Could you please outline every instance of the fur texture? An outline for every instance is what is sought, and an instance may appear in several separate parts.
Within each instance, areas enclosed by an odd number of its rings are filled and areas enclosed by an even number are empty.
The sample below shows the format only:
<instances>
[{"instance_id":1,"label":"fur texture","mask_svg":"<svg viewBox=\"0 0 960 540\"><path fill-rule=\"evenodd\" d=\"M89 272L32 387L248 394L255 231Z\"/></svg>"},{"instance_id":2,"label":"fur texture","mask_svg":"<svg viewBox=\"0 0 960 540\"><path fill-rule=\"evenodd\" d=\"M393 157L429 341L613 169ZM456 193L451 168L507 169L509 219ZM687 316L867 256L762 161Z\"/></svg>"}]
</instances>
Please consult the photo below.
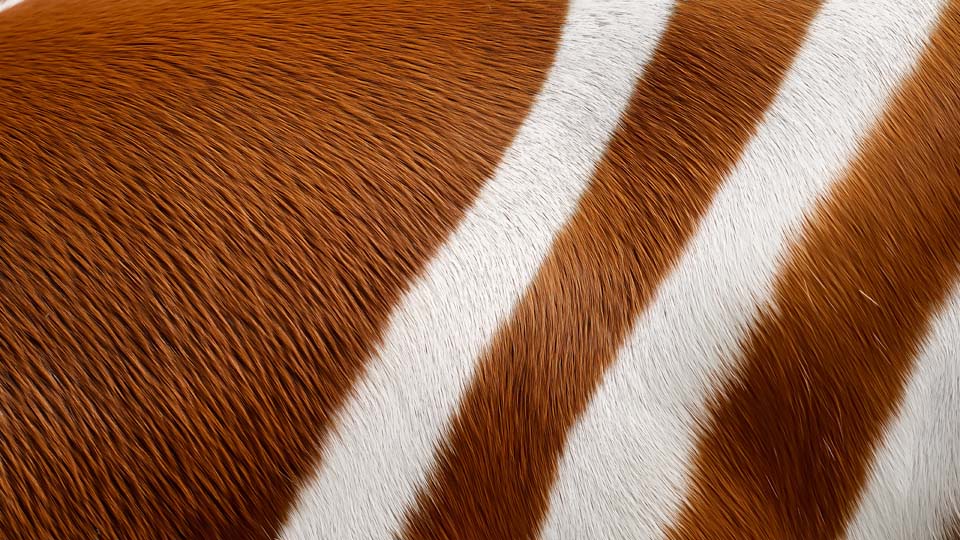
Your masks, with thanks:
<instances>
[{"instance_id":1,"label":"fur texture","mask_svg":"<svg viewBox=\"0 0 960 540\"><path fill-rule=\"evenodd\" d=\"M6 538L449 539L955 539L960 488L960 0L700 0L442 1L417 3L369 0L0 0L0 536Z\"/></svg>"},{"instance_id":2,"label":"fur texture","mask_svg":"<svg viewBox=\"0 0 960 540\"><path fill-rule=\"evenodd\" d=\"M223 1L30 0L0 14L0 354L3 359L0 392L0 532L6 538L274 538L299 485L316 461L316 446L357 378L400 295L461 218L515 134L549 66L564 13L558 3L434 3L428 11L399 2Z\"/></svg>"}]
</instances>

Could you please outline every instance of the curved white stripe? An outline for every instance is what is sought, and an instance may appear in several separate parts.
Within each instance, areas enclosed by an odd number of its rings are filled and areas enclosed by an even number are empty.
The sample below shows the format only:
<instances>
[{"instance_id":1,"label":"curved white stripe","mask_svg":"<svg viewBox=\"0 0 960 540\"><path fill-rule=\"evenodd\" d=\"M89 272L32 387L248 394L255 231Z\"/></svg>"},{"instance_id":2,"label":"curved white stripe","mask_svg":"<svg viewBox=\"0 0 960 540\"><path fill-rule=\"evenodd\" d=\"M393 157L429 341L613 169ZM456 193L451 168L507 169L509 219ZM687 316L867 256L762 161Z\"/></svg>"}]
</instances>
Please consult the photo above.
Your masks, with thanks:
<instances>
[{"instance_id":1,"label":"curved white stripe","mask_svg":"<svg viewBox=\"0 0 960 540\"><path fill-rule=\"evenodd\" d=\"M769 296L775 272L789 239L814 201L841 172L904 74L911 69L939 11L937 2L836 0L826 4L814 19L806 39L775 100L739 162L719 192L676 269L663 283L649 308L641 316L582 419L573 430L561 466L543 536L549 539L618 538L660 538L664 526L670 523L684 495L697 418L703 417L705 399L721 380L760 302Z\"/></svg>"},{"instance_id":2,"label":"curved white stripe","mask_svg":"<svg viewBox=\"0 0 960 540\"><path fill-rule=\"evenodd\" d=\"M435 443L443 435L473 371L477 355L511 311L547 253L555 235L571 215L629 99L635 81L655 45L671 5L663 0L574 0L571 4L555 61L529 115L496 172L462 222L394 312L378 354L369 361L367 372L339 417L336 431L329 439L319 469L302 491L281 538L385 539L398 528L404 512L432 465Z\"/></svg>"},{"instance_id":3,"label":"curved white stripe","mask_svg":"<svg viewBox=\"0 0 960 540\"><path fill-rule=\"evenodd\" d=\"M0 12L8 9L22 2L22 0L0 0Z\"/></svg>"},{"instance_id":4,"label":"curved white stripe","mask_svg":"<svg viewBox=\"0 0 960 540\"><path fill-rule=\"evenodd\" d=\"M889 426L883 443L876 453L870 479L861 499L860 506L849 527L847 537L851 540L933 540L940 539L948 520L960 514L960 284L954 290L945 307L935 319L915 364L898 417Z\"/></svg>"}]
</instances>

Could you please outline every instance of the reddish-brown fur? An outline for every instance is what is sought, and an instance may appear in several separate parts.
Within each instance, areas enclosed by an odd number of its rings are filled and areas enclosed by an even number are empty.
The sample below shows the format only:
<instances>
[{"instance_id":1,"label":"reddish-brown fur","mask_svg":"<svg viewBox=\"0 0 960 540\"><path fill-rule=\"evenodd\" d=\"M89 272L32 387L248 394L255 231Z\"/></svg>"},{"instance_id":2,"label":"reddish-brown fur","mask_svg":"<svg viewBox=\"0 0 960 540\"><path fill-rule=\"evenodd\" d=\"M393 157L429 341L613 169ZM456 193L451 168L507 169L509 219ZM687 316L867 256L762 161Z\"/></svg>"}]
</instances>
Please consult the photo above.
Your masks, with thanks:
<instances>
[{"instance_id":1,"label":"reddish-brown fur","mask_svg":"<svg viewBox=\"0 0 960 540\"><path fill-rule=\"evenodd\" d=\"M951 1L913 76L906 81L846 175L816 211L778 279L773 298L746 341L738 372L716 399L696 457L692 493L670 538L676 540L765 539L769 538L816 539L840 537L866 479L871 456L902 397L904 385L929 320L940 307L957 276L960 259L960 130L960 101L948 98L960 96L960 1Z\"/></svg>"},{"instance_id":2,"label":"reddish-brown fur","mask_svg":"<svg viewBox=\"0 0 960 540\"><path fill-rule=\"evenodd\" d=\"M444 538L523 539L537 536L568 430L587 404L605 369L615 360L618 346L685 245L714 192L736 160L773 97L818 5L817 1L715 0L679 4L649 66L576 214L558 240L510 322L494 340L464 401L441 453L428 493L422 494L416 509L408 518L406 538L422 540Z\"/></svg>"},{"instance_id":3,"label":"reddish-brown fur","mask_svg":"<svg viewBox=\"0 0 960 540\"><path fill-rule=\"evenodd\" d=\"M0 509L0 537L13 539L266 538L273 536L299 482L319 457L315 447L357 374L399 294L457 222L525 116L555 49L563 13L561 2L434 1L426 8L405 2L210 0L31 0L0 14Z\"/></svg>"},{"instance_id":4,"label":"reddish-brown fur","mask_svg":"<svg viewBox=\"0 0 960 540\"><path fill-rule=\"evenodd\" d=\"M0 14L0 538L274 538L300 484L322 457L322 442L401 295L462 217L515 134L543 81L557 43L565 6L559 1L446 0L415 5L397 0L30 0ZM960 26L960 0L952 0L927 51L851 167L808 222L777 278L774 296L745 340L736 370L711 402L692 465L692 488L668 537L674 540L764 538L838 538L857 505L875 448L897 406L925 327L956 280L960 252L960 100ZM538 533L568 434L652 293L679 257L714 193L737 160L778 89L818 4L815 0L708 0L679 3L584 198L515 311L488 347L400 534L412 540L533 538Z\"/></svg>"}]
</instances>

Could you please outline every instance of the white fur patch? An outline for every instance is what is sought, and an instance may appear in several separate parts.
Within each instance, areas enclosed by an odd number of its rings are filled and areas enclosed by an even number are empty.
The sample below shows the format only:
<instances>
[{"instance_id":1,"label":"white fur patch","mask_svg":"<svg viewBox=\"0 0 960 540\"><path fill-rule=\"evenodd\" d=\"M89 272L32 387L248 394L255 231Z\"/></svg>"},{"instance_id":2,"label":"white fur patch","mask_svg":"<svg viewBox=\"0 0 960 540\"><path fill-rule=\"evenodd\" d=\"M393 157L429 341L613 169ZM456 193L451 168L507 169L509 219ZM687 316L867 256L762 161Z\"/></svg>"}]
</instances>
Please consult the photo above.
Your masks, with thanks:
<instances>
[{"instance_id":1,"label":"white fur patch","mask_svg":"<svg viewBox=\"0 0 960 540\"><path fill-rule=\"evenodd\" d=\"M547 254L556 233L571 216L627 104L635 82L655 46L672 4L663 0L573 0L556 57L543 88L501 164L459 226L393 312L384 340L340 415L334 432L327 441L318 470L302 489L281 536L286 540L387 538L399 528L403 515L434 461L434 447L445 432L473 372L478 355L511 312Z\"/></svg>"},{"instance_id":2,"label":"white fur patch","mask_svg":"<svg viewBox=\"0 0 960 540\"><path fill-rule=\"evenodd\" d=\"M22 2L22 0L0 0L0 13Z\"/></svg>"},{"instance_id":3,"label":"white fur patch","mask_svg":"<svg viewBox=\"0 0 960 540\"><path fill-rule=\"evenodd\" d=\"M834 179L838 178L897 86L914 65L941 7L938 1L862 0L835 0L825 4L812 23L806 39L779 92L739 162L719 192L674 272L666 279L636 325L579 423L572 429L542 536L550 540L594 538L656 539L673 519L687 489L688 468L695 442L695 422L704 415L705 401L723 377L760 305L771 293L773 280L786 247L806 213Z\"/></svg>"},{"instance_id":4,"label":"white fur patch","mask_svg":"<svg viewBox=\"0 0 960 540\"><path fill-rule=\"evenodd\" d=\"M940 538L948 521L960 514L960 339L960 286L958 284L942 310L933 321L905 390L903 402L897 417L892 420L882 444L877 450L869 480L861 498L860 506L848 529L847 537L851 540L935 540Z\"/></svg>"}]
</instances>

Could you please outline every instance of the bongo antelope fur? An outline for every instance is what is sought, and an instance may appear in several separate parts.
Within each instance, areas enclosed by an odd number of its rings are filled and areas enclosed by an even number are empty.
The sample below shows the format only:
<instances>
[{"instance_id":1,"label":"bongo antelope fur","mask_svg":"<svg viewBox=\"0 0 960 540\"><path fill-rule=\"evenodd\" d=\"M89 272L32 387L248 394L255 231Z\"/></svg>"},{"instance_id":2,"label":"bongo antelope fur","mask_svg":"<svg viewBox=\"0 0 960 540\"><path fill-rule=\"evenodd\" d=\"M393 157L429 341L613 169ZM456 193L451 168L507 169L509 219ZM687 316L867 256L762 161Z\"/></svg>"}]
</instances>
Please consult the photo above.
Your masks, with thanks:
<instances>
[{"instance_id":1,"label":"bongo antelope fur","mask_svg":"<svg viewBox=\"0 0 960 540\"><path fill-rule=\"evenodd\" d=\"M0 10L0 537L14 539L746 539L955 539L960 488L960 0L20 0Z\"/></svg>"}]
</instances>

